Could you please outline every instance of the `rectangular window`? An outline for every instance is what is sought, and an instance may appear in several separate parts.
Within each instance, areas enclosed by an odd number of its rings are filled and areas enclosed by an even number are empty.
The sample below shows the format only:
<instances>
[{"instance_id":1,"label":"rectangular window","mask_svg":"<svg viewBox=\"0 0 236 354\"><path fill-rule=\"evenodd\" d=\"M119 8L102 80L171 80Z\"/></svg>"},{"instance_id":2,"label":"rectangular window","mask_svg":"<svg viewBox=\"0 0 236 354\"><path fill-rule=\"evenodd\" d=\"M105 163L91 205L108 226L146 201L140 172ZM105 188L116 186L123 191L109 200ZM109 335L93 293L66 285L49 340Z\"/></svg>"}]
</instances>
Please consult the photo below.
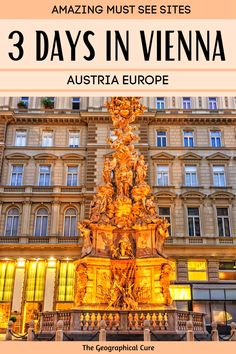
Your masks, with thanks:
<instances>
[{"instance_id":1,"label":"rectangular window","mask_svg":"<svg viewBox=\"0 0 236 354\"><path fill-rule=\"evenodd\" d=\"M80 132L78 131L70 131L69 134L69 147L74 148L75 148L79 147L80 143Z\"/></svg>"},{"instance_id":2,"label":"rectangular window","mask_svg":"<svg viewBox=\"0 0 236 354\"><path fill-rule=\"evenodd\" d=\"M74 302L74 293L75 275L75 271L73 262L64 261L60 262L59 274L58 285L57 292L58 290L57 297L57 301L63 301Z\"/></svg>"},{"instance_id":3,"label":"rectangular window","mask_svg":"<svg viewBox=\"0 0 236 354\"><path fill-rule=\"evenodd\" d=\"M194 132L192 131L183 131L183 142L185 147L193 147L194 145Z\"/></svg>"},{"instance_id":4,"label":"rectangular window","mask_svg":"<svg viewBox=\"0 0 236 354\"><path fill-rule=\"evenodd\" d=\"M211 147L220 147L222 146L221 137L221 131L211 131L210 133Z\"/></svg>"},{"instance_id":5,"label":"rectangular window","mask_svg":"<svg viewBox=\"0 0 236 354\"><path fill-rule=\"evenodd\" d=\"M50 147L53 146L53 131L43 131L42 136L42 146L46 147Z\"/></svg>"},{"instance_id":6,"label":"rectangular window","mask_svg":"<svg viewBox=\"0 0 236 354\"><path fill-rule=\"evenodd\" d=\"M225 174L225 170L224 166L213 166L213 180L214 186L219 187L225 187L226 185Z\"/></svg>"},{"instance_id":7,"label":"rectangular window","mask_svg":"<svg viewBox=\"0 0 236 354\"><path fill-rule=\"evenodd\" d=\"M157 166L157 185L160 186L168 186L169 184L169 167L164 165L161 165Z\"/></svg>"},{"instance_id":8,"label":"rectangular window","mask_svg":"<svg viewBox=\"0 0 236 354\"><path fill-rule=\"evenodd\" d=\"M72 100L72 110L80 110L80 97L73 97Z\"/></svg>"},{"instance_id":9,"label":"rectangular window","mask_svg":"<svg viewBox=\"0 0 236 354\"><path fill-rule=\"evenodd\" d=\"M39 168L39 186L49 186L50 184L50 180L51 170L50 166L45 165L41 165Z\"/></svg>"},{"instance_id":10,"label":"rectangular window","mask_svg":"<svg viewBox=\"0 0 236 354\"><path fill-rule=\"evenodd\" d=\"M11 178L11 186L22 186L23 178L23 165L12 165Z\"/></svg>"},{"instance_id":11,"label":"rectangular window","mask_svg":"<svg viewBox=\"0 0 236 354\"><path fill-rule=\"evenodd\" d=\"M215 97L209 97L208 100L208 108L211 110L217 110L218 106L217 108L217 98Z\"/></svg>"},{"instance_id":12,"label":"rectangular window","mask_svg":"<svg viewBox=\"0 0 236 354\"><path fill-rule=\"evenodd\" d=\"M18 146L26 146L27 131L25 130L16 130L15 141L15 145Z\"/></svg>"},{"instance_id":13,"label":"rectangular window","mask_svg":"<svg viewBox=\"0 0 236 354\"><path fill-rule=\"evenodd\" d=\"M78 166L68 166L67 177L67 186L77 186L78 184Z\"/></svg>"},{"instance_id":14,"label":"rectangular window","mask_svg":"<svg viewBox=\"0 0 236 354\"><path fill-rule=\"evenodd\" d=\"M28 266L27 278L26 297L26 301L43 301L44 297L44 293L45 275L46 270L45 261L39 261L41 260L37 261L29 261Z\"/></svg>"},{"instance_id":15,"label":"rectangular window","mask_svg":"<svg viewBox=\"0 0 236 354\"><path fill-rule=\"evenodd\" d=\"M187 110L190 109L191 109L191 98L189 97L183 97L183 109Z\"/></svg>"},{"instance_id":16,"label":"rectangular window","mask_svg":"<svg viewBox=\"0 0 236 354\"><path fill-rule=\"evenodd\" d=\"M206 281L207 279L207 264L205 260L199 261L188 260L188 280L191 281Z\"/></svg>"},{"instance_id":17,"label":"rectangular window","mask_svg":"<svg viewBox=\"0 0 236 354\"><path fill-rule=\"evenodd\" d=\"M170 211L170 207L159 207L159 216L161 216L163 218L167 219L170 224L171 224L171 216ZM171 225L170 225L168 229L169 233L170 237L171 235Z\"/></svg>"},{"instance_id":18,"label":"rectangular window","mask_svg":"<svg viewBox=\"0 0 236 354\"><path fill-rule=\"evenodd\" d=\"M230 224L228 212L228 208L217 208L217 214L218 232L218 236L221 237L229 237L231 236L230 229Z\"/></svg>"},{"instance_id":19,"label":"rectangular window","mask_svg":"<svg viewBox=\"0 0 236 354\"><path fill-rule=\"evenodd\" d=\"M193 165L189 165L185 166L185 185L188 186L192 187L197 186L198 182L197 181L197 167Z\"/></svg>"},{"instance_id":20,"label":"rectangular window","mask_svg":"<svg viewBox=\"0 0 236 354\"><path fill-rule=\"evenodd\" d=\"M200 221L199 212L199 208L194 208L190 207L192 208L188 208L188 226L189 236L200 236Z\"/></svg>"},{"instance_id":21,"label":"rectangular window","mask_svg":"<svg viewBox=\"0 0 236 354\"><path fill-rule=\"evenodd\" d=\"M164 131L157 131L157 146L160 147L166 147L167 145L167 133Z\"/></svg>"},{"instance_id":22,"label":"rectangular window","mask_svg":"<svg viewBox=\"0 0 236 354\"><path fill-rule=\"evenodd\" d=\"M156 102L156 107L158 110L162 110L165 109L165 104L164 97L157 97Z\"/></svg>"},{"instance_id":23,"label":"rectangular window","mask_svg":"<svg viewBox=\"0 0 236 354\"><path fill-rule=\"evenodd\" d=\"M15 262L5 261L0 261L0 301L6 301L10 302L12 299L13 288L14 282L15 266Z\"/></svg>"}]
</instances>

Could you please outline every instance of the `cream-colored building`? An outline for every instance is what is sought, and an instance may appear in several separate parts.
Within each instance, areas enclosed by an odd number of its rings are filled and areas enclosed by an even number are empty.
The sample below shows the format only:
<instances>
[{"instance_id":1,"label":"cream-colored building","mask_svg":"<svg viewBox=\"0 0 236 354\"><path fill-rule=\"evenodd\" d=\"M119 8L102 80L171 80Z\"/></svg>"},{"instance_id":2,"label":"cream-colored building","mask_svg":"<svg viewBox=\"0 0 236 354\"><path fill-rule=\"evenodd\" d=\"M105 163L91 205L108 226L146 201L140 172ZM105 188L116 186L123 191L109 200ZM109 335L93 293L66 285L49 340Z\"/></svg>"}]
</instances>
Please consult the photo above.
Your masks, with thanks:
<instances>
[{"instance_id":1,"label":"cream-colored building","mask_svg":"<svg viewBox=\"0 0 236 354\"><path fill-rule=\"evenodd\" d=\"M96 190L96 186L102 182L102 169L105 156L111 153L107 140L113 136L111 121L105 106L106 98L49 97L49 108L42 107L42 97L0 97L0 208L1 212L0 225L0 327L4 328L10 315L15 315L20 328L32 318L37 319L39 311L73 308L74 285L75 277L73 263L80 253L81 243L77 232L76 223L88 216L90 202ZM236 97L153 97L142 99L148 110L137 122L137 132L140 138L137 147L145 157L149 167L148 179L155 195L159 214L171 220L170 236L166 243L166 252L176 263L176 274L172 291L178 308L207 312L207 323L213 319L222 324L236 319Z\"/></svg>"}]
</instances>

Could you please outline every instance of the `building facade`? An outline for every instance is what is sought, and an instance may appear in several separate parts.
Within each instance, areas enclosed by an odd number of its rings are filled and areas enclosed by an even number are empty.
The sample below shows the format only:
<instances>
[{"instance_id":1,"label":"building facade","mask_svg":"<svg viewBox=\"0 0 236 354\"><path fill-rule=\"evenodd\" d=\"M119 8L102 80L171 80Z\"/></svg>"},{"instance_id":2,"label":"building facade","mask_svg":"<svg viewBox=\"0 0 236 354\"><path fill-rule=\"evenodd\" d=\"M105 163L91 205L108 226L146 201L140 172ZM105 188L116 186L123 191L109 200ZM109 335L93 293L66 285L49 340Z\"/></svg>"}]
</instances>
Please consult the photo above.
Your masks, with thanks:
<instances>
[{"instance_id":1,"label":"building facade","mask_svg":"<svg viewBox=\"0 0 236 354\"><path fill-rule=\"evenodd\" d=\"M81 241L76 224L88 216L90 203L96 191L96 187L102 182L102 171L104 159L112 153L107 140L114 137L111 120L105 106L106 98L98 97L0 97L0 308L0 328L4 329L10 316L16 316L18 328L23 331L30 318L37 320L40 312L73 307L75 278L73 261L78 258L81 248ZM148 179L154 193L159 214L171 221L170 236L166 242L166 253L176 262L176 270L171 291L178 309L207 312L207 324L213 320L223 325L236 319L236 97L153 97L142 99L147 111L136 122L139 141L135 146L144 156L148 164Z\"/></svg>"}]
</instances>

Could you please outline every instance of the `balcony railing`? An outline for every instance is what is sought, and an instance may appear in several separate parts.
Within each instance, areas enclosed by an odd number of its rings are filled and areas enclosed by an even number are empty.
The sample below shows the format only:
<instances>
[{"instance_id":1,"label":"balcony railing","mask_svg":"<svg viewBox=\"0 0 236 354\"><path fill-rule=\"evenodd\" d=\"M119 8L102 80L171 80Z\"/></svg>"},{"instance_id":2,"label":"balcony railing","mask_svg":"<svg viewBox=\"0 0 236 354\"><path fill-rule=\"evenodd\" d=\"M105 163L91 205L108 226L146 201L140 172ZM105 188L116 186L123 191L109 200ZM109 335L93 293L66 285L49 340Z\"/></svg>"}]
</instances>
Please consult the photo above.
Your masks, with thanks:
<instances>
[{"instance_id":1,"label":"balcony railing","mask_svg":"<svg viewBox=\"0 0 236 354\"><path fill-rule=\"evenodd\" d=\"M82 244L82 238L79 236L73 236L69 237L65 236L0 236L0 244Z\"/></svg>"},{"instance_id":2,"label":"balcony railing","mask_svg":"<svg viewBox=\"0 0 236 354\"><path fill-rule=\"evenodd\" d=\"M48 194L57 193L82 193L86 191L86 187L82 186L0 186L0 193L4 192L7 193L50 193Z\"/></svg>"},{"instance_id":3,"label":"balcony railing","mask_svg":"<svg viewBox=\"0 0 236 354\"><path fill-rule=\"evenodd\" d=\"M6 236L2 235L0 238L0 244L82 244L82 237L78 236L69 236L71 237L65 236ZM198 236L192 237L176 237L170 236L172 237L167 238L165 242L167 246L183 245L188 246L186 245L193 246L203 245L214 246L219 247L223 245L236 246L236 237L196 237Z\"/></svg>"},{"instance_id":4,"label":"balcony railing","mask_svg":"<svg viewBox=\"0 0 236 354\"><path fill-rule=\"evenodd\" d=\"M64 330L70 332L80 332L87 333L99 330L101 320L105 321L107 332L141 332L144 328L144 322L147 318L150 322L151 331L157 331L163 333L184 333L187 329L187 321L192 320L195 333L205 333L205 314L201 313L173 310L155 310L145 311L147 310L127 311L101 310L81 310L76 310L49 312L41 313L40 330L42 333L53 332L55 331L55 327L58 320L63 320L64 324Z\"/></svg>"},{"instance_id":5,"label":"balcony railing","mask_svg":"<svg viewBox=\"0 0 236 354\"><path fill-rule=\"evenodd\" d=\"M190 246L199 245L210 245L214 246L231 245L236 245L236 237L201 237L197 236L187 237L174 237L170 236L172 237L167 238L165 242L166 245L192 245Z\"/></svg>"}]
</instances>

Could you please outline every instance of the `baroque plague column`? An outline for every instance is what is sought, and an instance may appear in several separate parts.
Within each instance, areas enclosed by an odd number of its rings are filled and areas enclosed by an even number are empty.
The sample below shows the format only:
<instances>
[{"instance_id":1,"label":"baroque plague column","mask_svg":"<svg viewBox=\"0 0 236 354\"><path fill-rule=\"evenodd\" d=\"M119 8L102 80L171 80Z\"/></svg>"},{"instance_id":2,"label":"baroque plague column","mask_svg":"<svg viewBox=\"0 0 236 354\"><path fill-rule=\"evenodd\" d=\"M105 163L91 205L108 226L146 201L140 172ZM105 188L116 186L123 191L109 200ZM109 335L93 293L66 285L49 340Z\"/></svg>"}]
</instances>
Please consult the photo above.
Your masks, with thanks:
<instances>
[{"instance_id":1,"label":"baroque plague column","mask_svg":"<svg viewBox=\"0 0 236 354\"><path fill-rule=\"evenodd\" d=\"M139 154L134 148L134 142L139 139L134 132L136 128L133 124L137 116L143 113L145 107L140 104L139 98L131 97L113 97L107 105L112 118L116 140L110 141L110 145L114 152L111 159L106 157L103 172L104 185L98 187L98 191L91 204L89 220L78 224L83 240L83 246L80 259L75 262L77 279L76 284L75 307L86 309L109 309L130 310L156 308L164 308L173 306L169 289L171 276L173 271L174 263L168 259L163 250L164 241L168 236L168 221L159 217L156 212L154 197L150 192L150 186L146 183L147 167L144 160L144 156Z\"/></svg>"}]
</instances>

